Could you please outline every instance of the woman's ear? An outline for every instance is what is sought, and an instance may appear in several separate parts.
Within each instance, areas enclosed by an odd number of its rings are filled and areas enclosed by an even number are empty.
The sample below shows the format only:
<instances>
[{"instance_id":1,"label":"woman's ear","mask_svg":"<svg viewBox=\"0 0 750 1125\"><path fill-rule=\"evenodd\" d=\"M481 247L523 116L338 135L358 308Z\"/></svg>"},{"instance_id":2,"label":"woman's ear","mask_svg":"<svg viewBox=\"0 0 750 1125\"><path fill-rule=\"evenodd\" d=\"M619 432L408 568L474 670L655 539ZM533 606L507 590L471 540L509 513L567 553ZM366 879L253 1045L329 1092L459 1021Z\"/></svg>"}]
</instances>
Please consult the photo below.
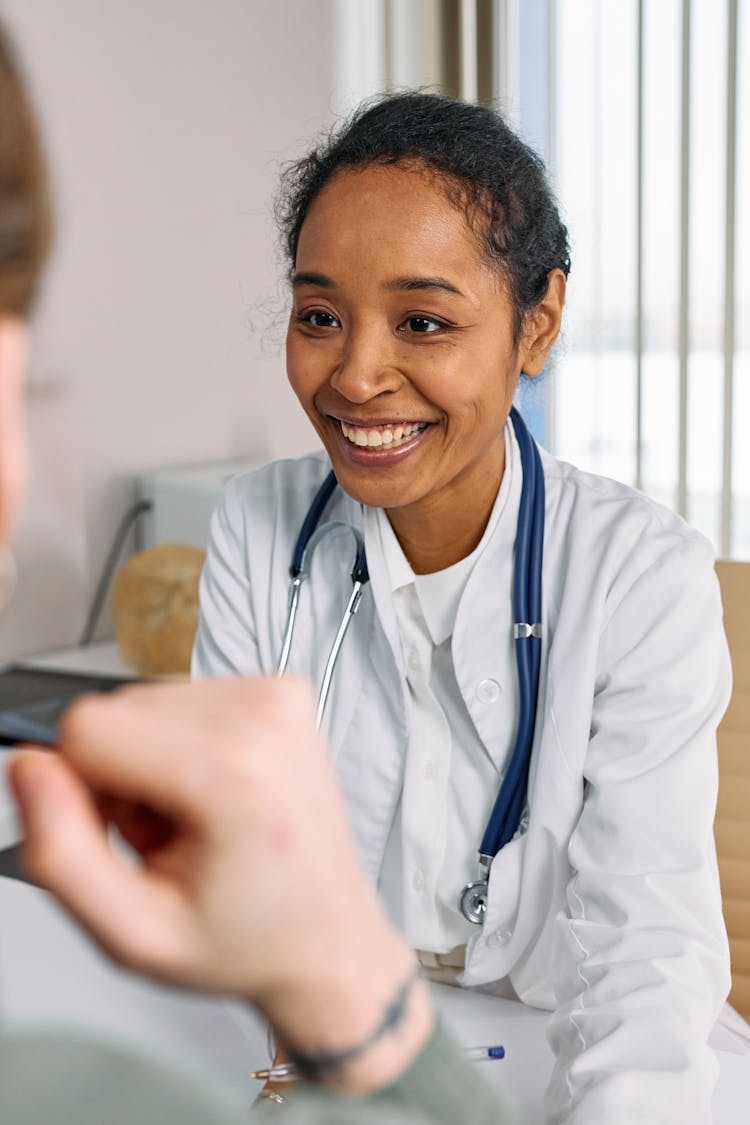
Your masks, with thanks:
<instances>
[{"instance_id":1,"label":"woman's ear","mask_svg":"<svg viewBox=\"0 0 750 1125\"><path fill-rule=\"evenodd\" d=\"M561 269L557 268L549 272L546 293L538 305L528 313L520 351L521 369L527 376L535 376L541 373L545 365L547 357L555 342L560 330L566 291L566 278Z\"/></svg>"}]
</instances>

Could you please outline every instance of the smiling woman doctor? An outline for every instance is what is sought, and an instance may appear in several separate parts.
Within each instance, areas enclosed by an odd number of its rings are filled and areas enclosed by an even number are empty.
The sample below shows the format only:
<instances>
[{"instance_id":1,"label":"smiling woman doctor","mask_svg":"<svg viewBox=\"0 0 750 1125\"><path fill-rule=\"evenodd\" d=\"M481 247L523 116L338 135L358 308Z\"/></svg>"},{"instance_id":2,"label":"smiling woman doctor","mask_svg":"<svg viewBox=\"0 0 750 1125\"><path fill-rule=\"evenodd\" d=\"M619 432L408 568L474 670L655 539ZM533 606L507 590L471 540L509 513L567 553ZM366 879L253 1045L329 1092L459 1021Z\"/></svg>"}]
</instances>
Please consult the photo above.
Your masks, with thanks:
<instances>
[{"instance_id":1,"label":"smiling woman doctor","mask_svg":"<svg viewBox=\"0 0 750 1125\"><path fill-rule=\"evenodd\" d=\"M728 959L712 833L717 780L715 730L728 699L730 674L710 545L676 516L621 484L580 472L535 447L511 406L519 377L540 375L559 331L569 264L567 238L539 161L492 111L432 95L407 93L381 99L286 172L279 214L291 269L293 303L287 338L288 377L326 452L276 463L231 481L212 525L193 666L198 676L291 669L319 685L349 597L354 556L358 603L331 679L324 719L362 860L397 923L438 978L491 989L552 1012L549 1034L557 1059L546 1103L550 1122L707 1123L716 1064L705 1042L729 988ZM289 567L293 558L301 576L292 643L287 640Z\"/></svg>"}]
</instances>

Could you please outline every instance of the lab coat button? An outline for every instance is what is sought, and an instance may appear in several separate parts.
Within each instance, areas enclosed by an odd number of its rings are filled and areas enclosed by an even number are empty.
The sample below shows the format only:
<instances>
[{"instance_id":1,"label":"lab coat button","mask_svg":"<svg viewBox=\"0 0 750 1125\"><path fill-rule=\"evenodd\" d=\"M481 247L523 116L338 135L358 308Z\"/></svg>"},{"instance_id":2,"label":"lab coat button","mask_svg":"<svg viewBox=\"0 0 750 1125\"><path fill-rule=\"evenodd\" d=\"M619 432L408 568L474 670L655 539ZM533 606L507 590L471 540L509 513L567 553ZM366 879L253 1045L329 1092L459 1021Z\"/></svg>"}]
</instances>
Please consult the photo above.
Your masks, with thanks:
<instances>
[{"instance_id":1,"label":"lab coat button","mask_svg":"<svg viewBox=\"0 0 750 1125\"><path fill-rule=\"evenodd\" d=\"M422 893L425 888L425 880L424 875L421 869L417 869L414 873L412 881L412 887L415 893Z\"/></svg>"},{"instance_id":2,"label":"lab coat button","mask_svg":"<svg viewBox=\"0 0 750 1125\"><path fill-rule=\"evenodd\" d=\"M491 947L497 948L508 944L512 936L512 932L505 929L499 929L488 935L487 944Z\"/></svg>"},{"instance_id":3,"label":"lab coat button","mask_svg":"<svg viewBox=\"0 0 750 1125\"><path fill-rule=\"evenodd\" d=\"M495 679L487 678L480 681L478 685L476 694L480 702L487 704L493 704L497 702L501 694L501 688L499 684Z\"/></svg>"},{"instance_id":4,"label":"lab coat button","mask_svg":"<svg viewBox=\"0 0 750 1125\"><path fill-rule=\"evenodd\" d=\"M423 765L423 769L422 771L424 779L429 780L435 780L437 776L437 768L435 762L430 759L426 759Z\"/></svg>"},{"instance_id":5,"label":"lab coat button","mask_svg":"<svg viewBox=\"0 0 750 1125\"><path fill-rule=\"evenodd\" d=\"M416 649L412 647L409 651L408 656L408 665L410 670L417 673L420 669L420 662L419 655Z\"/></svg>"}]
</instances>

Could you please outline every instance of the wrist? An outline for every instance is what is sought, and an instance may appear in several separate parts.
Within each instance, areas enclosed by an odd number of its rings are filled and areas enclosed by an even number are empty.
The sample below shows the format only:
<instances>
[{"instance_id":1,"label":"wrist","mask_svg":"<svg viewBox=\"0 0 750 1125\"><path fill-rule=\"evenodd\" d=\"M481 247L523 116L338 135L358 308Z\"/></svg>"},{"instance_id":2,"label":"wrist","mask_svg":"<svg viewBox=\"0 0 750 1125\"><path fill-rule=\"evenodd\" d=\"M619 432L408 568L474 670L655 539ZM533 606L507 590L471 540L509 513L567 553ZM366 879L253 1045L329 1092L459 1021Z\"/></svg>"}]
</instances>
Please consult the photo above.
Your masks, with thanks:
<instances>
[{"instance_id":1,"label":"wrist","mask_svg":"<svg viewBox=\"0 0 750 1125\"><path fill-rule=\"evenodd\" d=\"M328 958L315 973L276 989L261 1005L287 1055L296 1056L304 1069L326 1084L349 1092L365 1092L379 1089L395 1080L411 1063L432 1033L434 1018L428 987L418 977L415 956L400 936L384 922L379 932L369 931L368 938L347 949L344 956Z\"/></svg>"}]
</instances>

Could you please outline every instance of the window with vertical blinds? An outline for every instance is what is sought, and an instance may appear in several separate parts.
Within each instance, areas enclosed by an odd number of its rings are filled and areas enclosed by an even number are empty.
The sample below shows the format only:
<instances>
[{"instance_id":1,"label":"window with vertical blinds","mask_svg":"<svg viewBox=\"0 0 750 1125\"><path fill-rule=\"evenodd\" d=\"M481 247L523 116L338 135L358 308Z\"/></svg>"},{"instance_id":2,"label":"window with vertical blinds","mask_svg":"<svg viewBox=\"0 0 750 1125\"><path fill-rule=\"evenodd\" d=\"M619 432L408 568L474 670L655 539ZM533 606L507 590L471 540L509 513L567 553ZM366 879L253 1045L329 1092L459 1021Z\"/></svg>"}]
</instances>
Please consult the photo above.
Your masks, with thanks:
<instances>
[{"instance_id":1,"label":"window with vertical blinds","mask_svg":"<svg viewBox=\"0 0 750 1125\"><path fill-rule=\"evenodd\" d=\"M427 0L362 0L362 6L341 2L350 62L351 101L378 90L408 86L432 87L468 99L493 100L546 160L571 232L573 260L565 331L543 384L526 392L523 407L536 433L559 456L591 470L629 482L682 513L711 539L724 557L750 558L750 347L750 274L742 268L750 243L750 0Z\"/></svg>"},{"instance_id":2,"label":"window with vertical blinds","mask_svg":"<svg viewBox=\"0 0 750 1125\"><path fill-rule=\"evenodd\" d=\"M550 385L555 452L586 467L631 482L677 510L710 537L722 556L750 557L750 452L741 420L750 421L750 288L738 264L750 246L750 87L739 59L750 59L750 31L745 0L621 0L616 6L596 0L557 0L555 11L554 173L575 246L566 335Z\"/></svg>"}]
</instances>

